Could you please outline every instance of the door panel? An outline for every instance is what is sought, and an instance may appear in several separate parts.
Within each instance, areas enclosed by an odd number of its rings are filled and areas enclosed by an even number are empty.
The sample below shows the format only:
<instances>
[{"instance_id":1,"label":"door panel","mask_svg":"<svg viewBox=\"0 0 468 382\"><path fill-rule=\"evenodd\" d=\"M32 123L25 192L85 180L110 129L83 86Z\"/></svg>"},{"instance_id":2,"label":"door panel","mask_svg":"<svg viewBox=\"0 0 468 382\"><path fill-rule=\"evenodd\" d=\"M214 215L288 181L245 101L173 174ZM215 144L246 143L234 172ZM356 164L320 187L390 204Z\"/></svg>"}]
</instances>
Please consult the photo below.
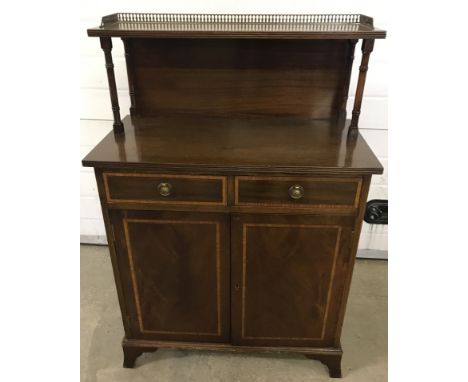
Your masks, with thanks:
<instances>
[{"instance_id":1,"label":"door panel","mask_svg":"<svg viewBox=\"0 0 468 382\"><path fill-rule=\"evenodd\" d=\"M229 253L228 219L225 215L212 213L189 213L146 211L112 211L112 223L116 232L119 262L122 280L125 285L127 308L134 338L191 341L207 341L214 342L227 341L229 334Z\"/></svg>"},{"instance_id":2,"label":"door panel","mask_svg":"<svg viewBox=\"0 0 468 382\"><path fill-rule=\"evenodd\" d=\"M343 292L347 262L351 260L349 247L352 222L352 218L342 217L270 215L238 215L233 217L232 228L232 303L233 340L237 344L260 346L328 346L332 344L337 325L341 298Z\"/></svg>"}]
</instances>

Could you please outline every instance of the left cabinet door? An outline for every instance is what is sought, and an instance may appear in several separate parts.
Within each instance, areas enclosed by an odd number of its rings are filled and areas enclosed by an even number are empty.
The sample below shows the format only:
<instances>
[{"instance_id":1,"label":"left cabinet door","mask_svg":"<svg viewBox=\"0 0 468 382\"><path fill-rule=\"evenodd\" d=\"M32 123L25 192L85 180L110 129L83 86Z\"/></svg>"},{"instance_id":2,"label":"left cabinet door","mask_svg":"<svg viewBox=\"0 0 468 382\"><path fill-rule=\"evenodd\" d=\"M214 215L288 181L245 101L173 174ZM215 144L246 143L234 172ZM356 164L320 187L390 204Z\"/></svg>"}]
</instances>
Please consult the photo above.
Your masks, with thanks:
<instances>
[{"instance_id":1,"label":"left cabinet door","mask_svg":"<svg viewBox=\"0 0 468 382\"><path fill-rule=\"evenodd\" d=\"M112 210L109 215L114 232L118 265L132 338L143 339L206 342L228 342L230 334L230 320L229 297L230 282L229 275L229 225L227 215L220 213L199 213L121 210Z\"/></svg>"}]
</instances>

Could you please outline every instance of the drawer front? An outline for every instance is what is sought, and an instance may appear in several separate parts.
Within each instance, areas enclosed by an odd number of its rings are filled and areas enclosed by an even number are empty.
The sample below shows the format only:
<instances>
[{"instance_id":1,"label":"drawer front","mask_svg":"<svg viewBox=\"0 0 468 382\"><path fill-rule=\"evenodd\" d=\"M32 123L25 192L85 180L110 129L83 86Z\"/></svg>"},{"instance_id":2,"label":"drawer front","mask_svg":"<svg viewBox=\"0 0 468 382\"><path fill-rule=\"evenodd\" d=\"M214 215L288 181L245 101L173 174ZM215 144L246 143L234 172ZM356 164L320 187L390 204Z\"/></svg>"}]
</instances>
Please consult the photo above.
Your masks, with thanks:
<instances>
[{"instance_id":1,"label":"drawer front","mask_svg":"<svg viewBox=\"0 0 468 382\"><path fill-rule=\"evenodd\" d=\"M293 206L302 207L340 207L357 208L358 204L362 181L361 178L331 178L309 177L264 177L240 176L235 178L235 205L243 206L262 205L276 207L289 207Z\"/></svg>"},{"instance_id":2,"label":"drawer front","mask_svg":"<svg viewBox=\"0 0 468 382\"><path fill-rule=\"evenodd\" d=\"M107 201L111 203L138 203L161 204L207 205L217 205L222 206L226 205L226 178L221 176L187 175L151 174L145 173L121 173L105 172L103 176Z\"/></svg>"}]
</instances>

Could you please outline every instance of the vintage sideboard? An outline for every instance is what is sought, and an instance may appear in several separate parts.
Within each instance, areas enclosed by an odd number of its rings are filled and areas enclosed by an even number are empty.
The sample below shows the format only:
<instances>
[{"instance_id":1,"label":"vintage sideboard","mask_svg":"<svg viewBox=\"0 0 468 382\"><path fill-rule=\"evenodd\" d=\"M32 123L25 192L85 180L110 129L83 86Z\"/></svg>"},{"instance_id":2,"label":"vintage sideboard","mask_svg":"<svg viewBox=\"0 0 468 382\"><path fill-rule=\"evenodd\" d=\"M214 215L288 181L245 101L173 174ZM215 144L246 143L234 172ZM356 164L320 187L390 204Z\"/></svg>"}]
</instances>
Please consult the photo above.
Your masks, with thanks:
<instances>
[{"instance_id":1,"label":"vintage sideboard","mask_svg":"<svg viewBox=\"0 0 468 382\"><path fill-rule=\"evenodd\" d=\"M114 121L113 130L83 159L83 166L94 166L125 333L123 345L125 367L132 367L140 353L163 348L202 349L232 351L269 351L301 353L328 366L331 377L340 377L342 352L340 337L371 176L383 172L381 165L357 129L368 63L376 39L385 38L386 32L374 27L372 18L362 15L264 15L144 14L121 13L103 17L101 26L87 30L90 37L98 37L104 53ZM113 37L123 39L131 105L130 114L121 119L111 51ZM345 118L355 46L362 39L362 53L351 119Z\"/></svg>"}]
</instances>

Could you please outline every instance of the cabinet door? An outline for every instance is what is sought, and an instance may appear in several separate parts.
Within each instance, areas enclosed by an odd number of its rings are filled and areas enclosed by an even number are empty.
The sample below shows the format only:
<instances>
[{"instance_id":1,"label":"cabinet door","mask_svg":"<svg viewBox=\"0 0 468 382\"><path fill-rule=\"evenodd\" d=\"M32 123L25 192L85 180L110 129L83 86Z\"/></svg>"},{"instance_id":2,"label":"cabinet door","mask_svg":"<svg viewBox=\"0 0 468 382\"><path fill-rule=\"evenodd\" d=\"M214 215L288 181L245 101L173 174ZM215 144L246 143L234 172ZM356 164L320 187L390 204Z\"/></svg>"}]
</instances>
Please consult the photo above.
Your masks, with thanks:
<instances>
[{"instance_id":1,"label":"cabinet door","mask_svg":"<svg viewBox=\"0 0 468 382\"><path fill-rule=\"evenodd\" d=\"M115 234L119 271L132 338L156 339L163 340L223 342L228 340L230 331L229 302L229 248L228 217L224 214L146 211L111 211L111 220Z\"/></svg>"},{"instance_id":2,"label":"cabinet door","mask_svg":"<svg viewBox=\"0 0 468 382\"><path fill-rule=\"evenodd\" d=\"M238 214L233 216L231 245L232 249L232 336L234 343L241 345L264 346L332 346L339 320L343 294L350 265L352 261L350 250L351 229L353 221L353 217L325 216L296 216L263 214L259 215Z\"/></svg>"}]
</instances>

